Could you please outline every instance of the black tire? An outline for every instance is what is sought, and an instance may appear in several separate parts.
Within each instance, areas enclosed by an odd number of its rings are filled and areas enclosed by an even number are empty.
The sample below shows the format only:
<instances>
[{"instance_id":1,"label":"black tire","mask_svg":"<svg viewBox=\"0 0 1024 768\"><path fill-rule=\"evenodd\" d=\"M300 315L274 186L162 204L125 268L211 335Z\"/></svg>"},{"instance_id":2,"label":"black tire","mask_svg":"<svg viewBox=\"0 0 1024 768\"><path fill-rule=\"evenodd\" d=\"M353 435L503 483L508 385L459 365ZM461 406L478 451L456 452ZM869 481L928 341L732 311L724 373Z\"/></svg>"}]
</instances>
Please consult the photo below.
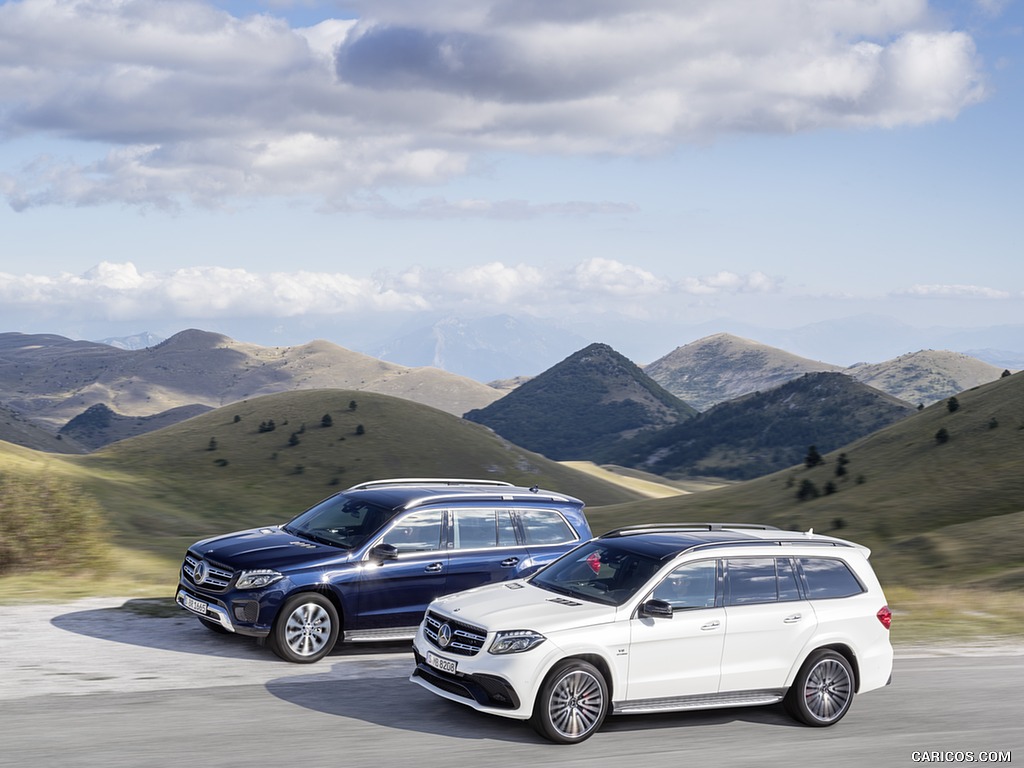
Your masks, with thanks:
<instances>
[{"instance_id":1,"label":"black tire","mask_svg":"<svg viewBox=\"0 0 1024 768\"><path fill-rule=\"evenodd\" d=\"M841 654L828 650L819 650L812 653L802 666L784 700L785 708L794 719L812 727L825 727L833 725L844 717L852 703L855 691L855 677L850 662Z\"/></svg>"},{"instance_id":2,"label":"black tire","mask_svg":"<svg viewBox=\"0 0 1024 768\"><path fill-rule=\"evenodd\" d=\"M549 673L539 691L531 722L539 734L556 743L572 744L584 741L599 729L609 711L609 697L607 684L603 675L596 667L582 660L571 659L558 663Z\"/></svg>"},{"instance_id":3,"label":"black tire","mask_svg":"<svg viewBox=\"0 0 1024 768\"><path fill-rule=\"evenodd\" d=\"M336 643L340 633L340 622L338 613L333 603L326 597L318 593L308 592L295 595L285 601L278 614L269 637L270 648L282 659L295 663L314 663L329 653Z\"/></svg>"},{"instance_id":4,"label":"black tire","mask_svg":"<svg viewBox=\"0 0 1024 768\"><path fill-rule=\"evenodd\" d=\"M231 634L230 631L225 628L218 622L213 621L197 617L200 624L208 630L217 634Z\"/></svg>"}]
</instances>

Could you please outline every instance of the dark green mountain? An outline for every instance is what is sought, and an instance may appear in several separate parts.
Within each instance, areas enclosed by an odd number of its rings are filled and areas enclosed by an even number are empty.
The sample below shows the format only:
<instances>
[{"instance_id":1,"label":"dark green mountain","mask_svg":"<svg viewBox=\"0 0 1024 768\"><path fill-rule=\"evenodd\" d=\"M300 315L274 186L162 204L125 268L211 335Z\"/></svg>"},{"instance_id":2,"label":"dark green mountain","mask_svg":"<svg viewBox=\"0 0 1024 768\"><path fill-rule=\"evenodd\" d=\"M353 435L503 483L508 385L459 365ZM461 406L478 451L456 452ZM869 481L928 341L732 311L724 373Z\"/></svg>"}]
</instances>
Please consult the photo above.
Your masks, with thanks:
<instances>
[{"instance_id":1,"label":"dark green mountain","mask_svg":"<svg viewBox=\"0 0 1024 768\"><path fill-rule=\"evenodd\" d=\"M651 433L639 435L603 457L606 462L639 468L671 477L707 476L738 480L750 479L803 462L811 445L823 454L896 422L916 412L912 405L856 381L842 373L808 373L767 392L757 392L716 406L692 420Z\"/></svg>"},{"instance_id":2,"label":"dark green mountain","mask_svg":"<svg viewBox=\"0 0 1024 768\"><path fill-rule=\"evenodd\" d=\"M608 452L615 444L644 432L671 426L696 416L695 410L657 384L632 362L605 344L592 344L527 382L491 405L467 413L464 418L487 426L513 443L556 460L593 459Z\"/></svg>"}]
</instances>

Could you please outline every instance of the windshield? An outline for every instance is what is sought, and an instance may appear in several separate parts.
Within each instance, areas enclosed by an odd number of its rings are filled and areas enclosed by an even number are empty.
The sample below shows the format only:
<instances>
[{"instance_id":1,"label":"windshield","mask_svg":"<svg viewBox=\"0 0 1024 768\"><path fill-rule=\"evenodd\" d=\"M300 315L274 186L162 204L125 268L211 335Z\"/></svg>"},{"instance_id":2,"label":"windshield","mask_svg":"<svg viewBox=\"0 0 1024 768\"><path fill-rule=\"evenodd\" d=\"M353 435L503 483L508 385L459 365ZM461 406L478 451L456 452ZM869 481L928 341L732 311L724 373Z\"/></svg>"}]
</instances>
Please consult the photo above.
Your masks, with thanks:
<instances>
[{"instance_id":1,"label":"windshield","mask_svg":"<svg viewBox=\"0 0 1024 768\"><path fill-rule=\"evenodd\" d=\"M606 541L594 541L583 545L573 550L536 574L530 581L535 586L567 596L617 606L627 601L643 587L659 569L661 564L658 560L623 550Z\"/></svg>"},{"instance_id":2,"label":"windshield","mask_svg":"<svg viewBox=\"0 0 1024 768\"><path fill-rule=\"evenodd\" d=\"M340 494L325 500L293 519L282 528L287 532L323 543L348 549L357 548L378 532L395 513L391 510Z\"/></svg>"}]
</instances>

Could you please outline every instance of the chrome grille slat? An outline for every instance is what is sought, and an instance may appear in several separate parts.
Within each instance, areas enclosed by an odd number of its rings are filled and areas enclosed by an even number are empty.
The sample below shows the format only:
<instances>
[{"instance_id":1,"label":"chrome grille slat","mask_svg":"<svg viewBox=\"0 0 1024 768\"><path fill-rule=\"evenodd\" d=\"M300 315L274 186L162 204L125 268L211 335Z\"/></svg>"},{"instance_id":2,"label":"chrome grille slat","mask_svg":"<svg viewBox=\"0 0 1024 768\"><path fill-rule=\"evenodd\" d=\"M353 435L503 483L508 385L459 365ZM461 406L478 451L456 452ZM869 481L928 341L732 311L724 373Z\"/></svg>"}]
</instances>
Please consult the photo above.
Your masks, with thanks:
<instances>
[{"instance_id":1,"label":"chrome grille slat","mask_svg":"<svg viewBox=\"0 0 1024 768\"><path fill-rule=\"evenodd\" d=\"M428 612L425 617L425 634L427 638L435 647L454 654L470 656L476 655L482 648L486 639L486 632L478 628L459 622L443 618ZM441 626L446 623L452 630L452 639L447 646L443 647L438 643L438 632Z\"/></svg>"},{"instance_id":2,"label":"chrome grille slat","mask_svg":"<svg viewBox=\"0 0 1024 768\"><path fill-rule=\"evenodd\" d=\"M209 591L224 591L234 576L234 572L215 565L209 561L205 561L207 566L207 576L201 585L196 584L194 575L201 558L190 552L186 554L182 568L182 572L190 583L202 589Z\"/></svg>"}]
</instances>

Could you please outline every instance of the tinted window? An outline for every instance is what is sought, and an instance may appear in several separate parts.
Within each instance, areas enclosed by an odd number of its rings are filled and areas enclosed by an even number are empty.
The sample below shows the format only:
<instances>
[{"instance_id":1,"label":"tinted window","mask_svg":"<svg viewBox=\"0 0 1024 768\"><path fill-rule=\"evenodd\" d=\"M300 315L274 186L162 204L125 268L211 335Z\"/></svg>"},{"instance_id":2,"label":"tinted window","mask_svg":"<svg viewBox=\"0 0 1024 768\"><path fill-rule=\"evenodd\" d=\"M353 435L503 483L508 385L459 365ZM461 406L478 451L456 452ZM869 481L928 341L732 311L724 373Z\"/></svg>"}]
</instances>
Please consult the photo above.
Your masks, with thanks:
<instances>
[{"instance_id":1,"label":"tinted window","mask_svg":"<svg viewBox=\"0 0 1024 768\"><path fill-rule=\"evenodd\" d=\"M803 572L809 599L817 599L845 597L865 592L864 588L845 562L837 559L817 558L797 558Z\"/></svg>"},{"instance_id":2,"label":"tinted window","mask_svg":"<svg viewBox=\"0 0 1024 768\"><path fill-rule=\"evenodd\" d=\"M683 609L713 607L715 603L717 576L717 561L710 560L686 564L673 571L655 590L651 597L667 602L675 609Z\"/></svg>"},{"instance_id":3,"label":"tinted window","mask_svg":"<svg viewBox=\"0 0 1024 768\"><path fill-rule=\"evenodd\" d=\"M575 541L576 537L573 531L560 514L552 510L520 510L519 514L527 545L561 544Z\"/></svg>"},{"instance_id":4,"label":"tinted window","mask_svg":"<svg viewBox=\"0 0 1024 768\"><path fill-rule=\"evenodd\" d=\"M412 513L397 521L394 527L383 537L383 542L395 546L399 553L412 552L424 552L437 550L441 548L442 512L438 510L427 510Z\"/></svg>"},{"instance_id":5,"label":"tinted window","mask_svg":"<svg viewBox=\"0 0 1024 768\"><path fill-rule=\"evenodd\" d=\"M727 588L726 597L728 605L735 605L776 602L778 597L775 562L774 558L727 559Z\"/></svg>"},{"instance_id":6,"label":"tinted window","mask_svg":"<svg viewBox=\"0 0 1024 768\"><path fill-rule=\"evenodd\" d=\"M516 539L510 512L506 510L459 509L453 511L453 546L459 549L469 549L503 547L516 545Z\"/></svg>"}]
</instances>

